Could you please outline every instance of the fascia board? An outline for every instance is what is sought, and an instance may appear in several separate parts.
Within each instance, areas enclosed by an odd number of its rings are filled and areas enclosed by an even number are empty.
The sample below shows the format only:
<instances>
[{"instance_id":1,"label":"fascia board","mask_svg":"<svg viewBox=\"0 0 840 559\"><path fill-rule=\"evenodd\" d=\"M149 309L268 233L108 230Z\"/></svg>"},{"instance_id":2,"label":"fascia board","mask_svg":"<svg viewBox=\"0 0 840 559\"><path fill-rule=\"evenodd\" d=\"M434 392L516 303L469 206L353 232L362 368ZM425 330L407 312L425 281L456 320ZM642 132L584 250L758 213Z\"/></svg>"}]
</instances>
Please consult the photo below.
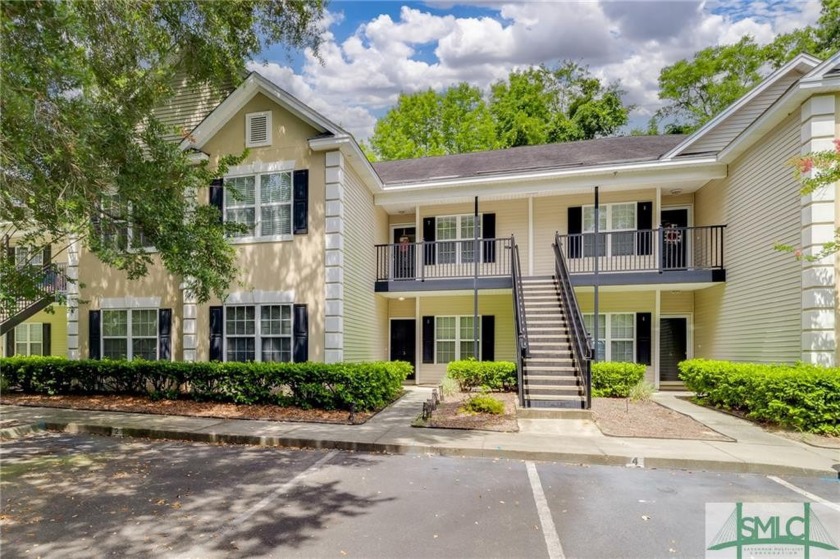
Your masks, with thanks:
<instances>
[{"instance_id":1,"label":"fascia board","mask_svg":"<svg viewBox=\"0 0 840 559\"><path fill-rule=\"evenodd\" d=\"M383 191L383 183L364 153L350 134L326 138L313 138L308 141L310 147L313 151L320 152L325 151L340 150L348 160L351 165L359 172L368 187L371 192L378 193Z\"/></svg>"}]
</instances>

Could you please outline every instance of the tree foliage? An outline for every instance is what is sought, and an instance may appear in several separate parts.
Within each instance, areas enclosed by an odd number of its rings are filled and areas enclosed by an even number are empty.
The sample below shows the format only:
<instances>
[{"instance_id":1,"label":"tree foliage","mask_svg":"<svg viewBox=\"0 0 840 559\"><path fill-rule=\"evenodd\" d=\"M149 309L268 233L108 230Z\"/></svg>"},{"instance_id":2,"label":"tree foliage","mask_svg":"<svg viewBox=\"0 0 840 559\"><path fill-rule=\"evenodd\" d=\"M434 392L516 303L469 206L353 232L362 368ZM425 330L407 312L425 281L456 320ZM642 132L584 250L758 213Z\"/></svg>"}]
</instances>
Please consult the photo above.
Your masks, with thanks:
<instances>
[{"instance_id":1,"label":"tree foliage","mask_svg":"<svg viewBox=\"0 0 840 559\"><path fill-rule=\"evenodd\" d=\"M5 241L14 233L22 236L15 241L37 251L46 243L54 243L53 256L65 250L71 238L79 239L105 263L127 272L132 279L144 275L153 256L133 246L125 232L152 245L168 270L184 279L200 301L223 294L235 276L234 255L225 238L231 226L222 224L216 209L189 201L196 196L206 199L210 179L237 158L226 158L218 170L196 163L170 139L179 131L168 129L153 116L153 109L162 106L172 93L175 76L183 76L192 84L215 88L240 81L245 61L270 43L283 42L294 48L319 46L317 23L323 11L322 0L207 2L196 0L73 0L32 2L8 0L0 4L2 92L0 104L0 222L6 222ZM5 302L33 287L4 257L2 297ZM119 203L102 203L113 195Z\"/></svg>"},{"instance_id":2,"label":"tree foliage","mask_svg":"<svg viewBox=\"0 0 840 559\"><path fill-rule=\"evenodd\" d=\"M655 120L669 119L673 122L671 130L692 131L704 124L759 83L770 70L777 69L800 53L808 53L824 59L840 50L840 0L823 0L821 14L815 26L810 26L777 36L769 45L758 45L752 37L745 37L735 44L709 47L695 53L692 59L683 59L661 70L659 78L659 97L667 103L656 115Z\"/></svg>"},{"instance_id":3,"label":"tree foliage","mask_svg":"<svg viewBox=\"0 0 840 559\"><path fill-rule=\"evenodd\" d=\"M436 92L430 89L412 94L401 94L396 105L376 124L369 151L375 158L387 160L462 153L499 148L594 138L612 134L627 121L630 108L621 101L622 92L616 83L605 85L584 67L572 62L566 62L554 70L543 66L511 72L507 78L492 85L489 100L485 101L480 90L463 82L442 92Z\"/></svg>"}]
</instances>

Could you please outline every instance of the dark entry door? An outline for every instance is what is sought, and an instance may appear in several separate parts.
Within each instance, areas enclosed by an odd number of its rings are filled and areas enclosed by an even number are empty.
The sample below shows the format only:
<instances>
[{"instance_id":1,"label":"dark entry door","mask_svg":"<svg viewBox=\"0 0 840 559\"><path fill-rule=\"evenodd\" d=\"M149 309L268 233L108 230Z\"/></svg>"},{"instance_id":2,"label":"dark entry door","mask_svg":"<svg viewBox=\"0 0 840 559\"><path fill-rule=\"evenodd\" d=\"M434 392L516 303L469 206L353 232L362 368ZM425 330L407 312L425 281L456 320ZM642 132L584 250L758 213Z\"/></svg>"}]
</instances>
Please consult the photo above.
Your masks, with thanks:
<instances>
[{"instance_id":1,"label":"dark entry door","mask_svg":"<svg viewBox=\"0 0 840 559\"><path fill-rule=\"evenodd\" d=\"M688 209L675 209L673 210L662 210L661 215L661 225L663 229L662 238L662 266L664 270L683 269L687 267Z\"/></svg>"},{"instance_id":2,"label":"dark entry door","mask_svg":"<svg viewBox=\"0 0 840 559\"><path fill-rule=\"evenodd\" d=\"M394 279L414 279L415 275L415 249L416 231L415 227L398 227L393 230L394 253L393 262L393 275Z\"/></svg>"},{"instance_id":3,"label":"dark entry door","mask_svg":"<svg viewBox=\"0 0 840 559\"><path fill-rule=\"evenodd\" d=\"M416 342L415 336L416 332L416 324L414 319L394 319L389 323L391 324L390 343L390 359L404 361L411 363L413 367L415 366ZM416 377L413 372L408 378L412 380Z\"/></svg>"},{"instance_id":4,"label":"dark entry door","mask_svg":"<svg viewBox=\"0 0 840 559\"><path fill-rule=\"evenodd\" d=\"M665 382L680 381L677 364L687 358L687 318L660 318L660 381Z\"/></svg>"}]
</instances>

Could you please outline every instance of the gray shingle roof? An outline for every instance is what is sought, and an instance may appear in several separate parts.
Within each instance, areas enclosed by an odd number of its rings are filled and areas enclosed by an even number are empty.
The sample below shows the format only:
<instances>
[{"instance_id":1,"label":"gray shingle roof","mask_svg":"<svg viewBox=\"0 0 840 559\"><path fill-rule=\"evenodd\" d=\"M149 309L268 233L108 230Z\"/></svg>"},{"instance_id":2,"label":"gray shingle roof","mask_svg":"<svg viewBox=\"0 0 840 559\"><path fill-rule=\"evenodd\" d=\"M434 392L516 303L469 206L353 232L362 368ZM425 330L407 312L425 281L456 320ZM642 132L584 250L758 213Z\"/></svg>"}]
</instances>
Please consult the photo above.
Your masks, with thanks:
<instances>
[{"instance_id":1,"label":"gray shingle roof","mask_svg":"<svg viewBox=\"0 0 840 559\"><path fill-rule=\"evenodd\" d=\"M494 175L561 168L594 166L624 162L656 160L684 140L685 135L664 135L660 136L639 136L617 137L535 146L529 146L465 154L421 158L373 163L374 167L384 184L393 184Z\"/></svg>"}]
</instances>

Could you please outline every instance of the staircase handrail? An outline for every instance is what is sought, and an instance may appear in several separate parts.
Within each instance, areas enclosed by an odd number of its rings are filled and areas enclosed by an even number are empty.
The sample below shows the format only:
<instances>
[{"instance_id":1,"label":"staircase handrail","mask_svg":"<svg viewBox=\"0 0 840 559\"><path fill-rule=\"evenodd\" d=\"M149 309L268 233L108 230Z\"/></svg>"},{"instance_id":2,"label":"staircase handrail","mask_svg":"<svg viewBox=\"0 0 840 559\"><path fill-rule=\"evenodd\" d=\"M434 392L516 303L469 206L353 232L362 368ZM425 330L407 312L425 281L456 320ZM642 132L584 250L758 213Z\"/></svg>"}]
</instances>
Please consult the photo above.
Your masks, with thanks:
<instances>
[{"instance_id":1,"label":"staircase handrail","mask_svg":"<svg viewBox=\"0 0 840 559\"><path fill-rule=\"evenodd\" d=\"M527 327L524 311L524 291L522 283L521 266L518 246L512 234L511 239L511 249L513 253L511 259L511 273L513 293L515 325L516 345L517 349L516 354L518 396L520 405L524 407L524 395L523 356L529 355L529 343Z\"/></svg>"},{"instance_id":2,"label":"staircase handrail","mask_svg":"<svg viewBox=\"0 0 840 559\"><path fill-rule=\"evenodd\" d=\"M587 332L581 311L570 278L564 255L560 249L561 240L559 233L555 233L555 240L553 247L555 255L555 268L564 308L570 328L573 355L583 377L583 385L586 402L586 409L591 409L591 393L592 389L591 372L591 364L593 353L592 341Z\"/></svg>"}]
</instances>

